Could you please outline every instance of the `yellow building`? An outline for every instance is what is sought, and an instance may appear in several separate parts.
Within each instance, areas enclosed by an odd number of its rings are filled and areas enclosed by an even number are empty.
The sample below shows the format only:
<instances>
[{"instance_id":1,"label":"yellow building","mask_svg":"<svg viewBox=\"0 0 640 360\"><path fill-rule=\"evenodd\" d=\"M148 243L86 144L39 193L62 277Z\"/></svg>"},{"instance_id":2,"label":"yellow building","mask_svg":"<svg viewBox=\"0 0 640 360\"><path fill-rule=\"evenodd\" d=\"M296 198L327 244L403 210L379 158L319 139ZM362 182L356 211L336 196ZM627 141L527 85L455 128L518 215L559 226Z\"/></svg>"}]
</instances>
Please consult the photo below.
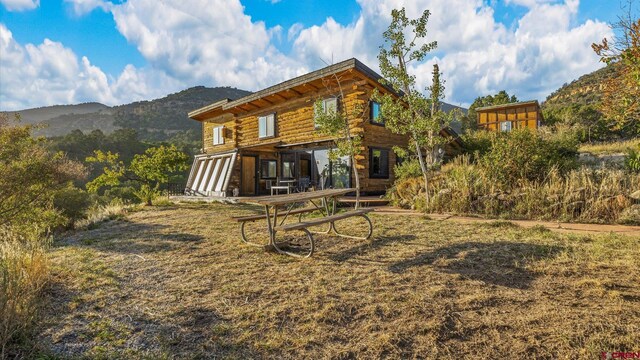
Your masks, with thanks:
<instances>
[{"instance_id":1,"label":"yellow building","mask_svg":"<svg viewBox=\"0 0 640 360\"><path fill-rule=\"evenodd\" d=\"M509 131L520 128L527 128L536 129L541 126L543 119L542 113L538 101L533 101L519 102L507 104L477 108L476 110L477 116L478 128L493 131Z\"/></svg>"}]
</instances>

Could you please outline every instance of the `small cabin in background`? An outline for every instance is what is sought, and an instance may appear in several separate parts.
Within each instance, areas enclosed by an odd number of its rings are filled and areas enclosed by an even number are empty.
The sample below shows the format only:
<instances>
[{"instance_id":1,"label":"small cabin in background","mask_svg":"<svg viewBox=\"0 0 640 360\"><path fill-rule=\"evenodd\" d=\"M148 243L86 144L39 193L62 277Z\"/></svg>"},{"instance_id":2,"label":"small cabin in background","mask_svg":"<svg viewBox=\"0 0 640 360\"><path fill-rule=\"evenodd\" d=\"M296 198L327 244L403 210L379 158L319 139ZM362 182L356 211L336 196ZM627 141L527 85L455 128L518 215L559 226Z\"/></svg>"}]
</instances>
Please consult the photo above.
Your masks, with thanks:
<instances>
[{"instance_id":1,"label":"small cabin in background","mask_svg":"<svg viewBox=\"0 0 640 360\"><path fill-rule=\"evenodd\" d=\"M536 129L540 127L543 120L542 113L538 101L530 101L476 108L478 128L493 131L503 131L507 132L514 129L525 128Z\"/></svg>"}]
</instances>

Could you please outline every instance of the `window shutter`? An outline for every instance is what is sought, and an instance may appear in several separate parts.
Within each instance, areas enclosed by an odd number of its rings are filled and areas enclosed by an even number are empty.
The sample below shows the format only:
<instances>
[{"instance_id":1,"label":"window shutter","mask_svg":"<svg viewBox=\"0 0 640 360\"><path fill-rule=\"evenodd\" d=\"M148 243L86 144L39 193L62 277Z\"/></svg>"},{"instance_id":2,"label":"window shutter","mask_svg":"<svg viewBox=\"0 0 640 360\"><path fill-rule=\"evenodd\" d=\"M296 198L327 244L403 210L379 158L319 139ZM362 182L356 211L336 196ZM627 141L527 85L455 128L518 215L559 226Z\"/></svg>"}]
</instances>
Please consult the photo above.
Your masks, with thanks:
<instances>
[{"instance_id":1,"label":"window shutter","mask_svg":"<svg viewBox=\"0 0 640 360\"><path fill-rule=\"evenodd\" d=\"M271 114L267 116L266 123L266 129L267 129L266 133L267 135L265 136L274 136L275 134L275 114Z\"/></svg>"},{"instance_id":2,"label":"window shutter","mask_svg":"<svg viewBox=\"0 0 640 360\"><path fill-rule=\"evenodd\" d=\"M259 138L266 137L266 118L264 117L260 117L258 118L259 126Z\"/></svg>"},{"instance_id":3,"label":"window shutter","mask_svg":"<svg viewBox=\"0 0 640 360\"><path fill-rule=\"evenodd\" d=\"M217 145L224 144L224 127L222 126L218 126L213 128L213 145Z\"/></svg>"}]
</instances>

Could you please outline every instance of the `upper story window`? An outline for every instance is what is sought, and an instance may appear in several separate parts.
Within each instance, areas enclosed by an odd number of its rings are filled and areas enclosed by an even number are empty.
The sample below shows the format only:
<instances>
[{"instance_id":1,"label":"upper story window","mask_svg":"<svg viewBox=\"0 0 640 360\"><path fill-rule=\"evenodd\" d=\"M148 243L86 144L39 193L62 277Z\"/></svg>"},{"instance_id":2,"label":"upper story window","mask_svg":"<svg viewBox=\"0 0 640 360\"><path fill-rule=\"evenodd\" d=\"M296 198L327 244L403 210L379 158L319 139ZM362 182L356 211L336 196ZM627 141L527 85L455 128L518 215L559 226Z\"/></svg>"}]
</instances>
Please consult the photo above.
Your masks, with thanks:
<instances>
[{"instance_id":1,"label":"upper story window","mask_svg":"<svg viewBox=\"0 0 640 360\"><path fill-rule=\"evenodd\" d=\"M222 126L217 126L213 128L213 145L219 145L224 144L224 127Z\"/></svg>"},{"instance_id":2,"label":"upper story window","mask_svg":"<svg viewBox=\"0 0 640 360\"><path fill-rule=\"evenodd\" d=\"M370 115L371 123L374 124L379 125L383 125L385 124L384 120L381 115L381 104L373 101L370 104Z\"/></svg>"},{"instance_id":3,"label":"upper story window","mask_svg":"<svg viewBox=\"0 0 640 360\"><path fill-rule=\"evenodd\" d=\"M500 122L500 130L503 132L508 132L512 130L512 123L509 121L504 121Z\"/></svg>"},{"instance_id":4,"label":"upper story window","mask_svg":"<svg viewBox=\"0 0 640 360\"><path fill-rule=\"evenodd\" d=\"M259 138L266 138L275 136L275 113L264 116L258 117L259 133Z\"/></svg>"},{"instance_id":5,"label":"upper story window","mask_svg":"<svg viewBox=\"0 0 640 360\"><path fill-rule=\"evenodd\" d=\"M335 97L331 97L322 100L322 112L326 114L326 113L331 112L336 113L338 108L338 99ZM316 122L314 127L318 128L319 126ZM315 115L318 116L317 112Z\"/></svg>"}]
</instances>

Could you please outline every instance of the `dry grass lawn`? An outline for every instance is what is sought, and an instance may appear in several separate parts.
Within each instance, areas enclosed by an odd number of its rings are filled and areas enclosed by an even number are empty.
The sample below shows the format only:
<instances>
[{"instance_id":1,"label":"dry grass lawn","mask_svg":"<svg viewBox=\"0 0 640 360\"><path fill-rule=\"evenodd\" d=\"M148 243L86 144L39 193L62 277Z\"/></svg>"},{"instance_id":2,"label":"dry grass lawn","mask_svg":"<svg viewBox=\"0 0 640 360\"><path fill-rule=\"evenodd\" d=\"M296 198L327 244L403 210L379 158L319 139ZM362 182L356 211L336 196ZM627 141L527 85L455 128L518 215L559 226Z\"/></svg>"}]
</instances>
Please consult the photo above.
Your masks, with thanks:
<instances>
[{"instance_id":1,"label":"dry grass lawn","mask_svg":"<svg viewBox=\"0 0 640 360\"><path fill-rule=\"evenodd\" d=\"M631 139L631 140L608 142L602 143L586 144L582 144L579 149L580 152L588 152L595 155L607 155L625 153L629 150L637 148L640 144L640 139Z\"/></svg>"},{"instance_id":2,"label":"dry grass lawn","mask_svg":"<svg viewBox=\"0 0 640 360\"><path fill-rule=\"evenodd\" d=\"M486 224L451 224L414 216L372 215L375 228L373 239L365 241L319 236L317 252L312 259L299 260L240 244L238 224L227 220L228 216L252 214L258 209L246 205L192 204L150 208L58 240L52 255L55 280L47 290L50 298L35 350L39 356L58 358L429 358L500 358L597 359L602 351L640 351L640 239L610 235L589 236L554 233L542 228L524 229L505 221ZM343 227L357 229L356 221Z\"/></svg>"}]
</instances>

